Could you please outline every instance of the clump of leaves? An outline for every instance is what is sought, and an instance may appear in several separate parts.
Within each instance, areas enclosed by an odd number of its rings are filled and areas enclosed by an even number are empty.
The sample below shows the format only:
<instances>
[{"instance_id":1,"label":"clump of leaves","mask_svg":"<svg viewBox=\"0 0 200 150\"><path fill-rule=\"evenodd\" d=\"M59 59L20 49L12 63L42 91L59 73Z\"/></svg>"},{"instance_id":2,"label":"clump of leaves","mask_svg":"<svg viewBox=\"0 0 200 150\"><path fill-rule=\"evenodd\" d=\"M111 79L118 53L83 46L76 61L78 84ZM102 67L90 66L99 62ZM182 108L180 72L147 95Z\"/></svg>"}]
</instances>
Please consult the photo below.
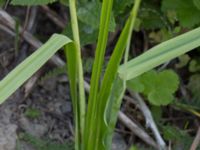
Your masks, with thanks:
<instances>
[{"instance_id":1,"label":"clump of leaves","mask_svg":"<svg viewBox=\"0 0 200 150\"><path fill-rule=\"evenodd\" d=\"M127 82L128 87L136 92L138 92L142 93L147 96L148 101L152 104L155 105L159 106L162 105L166 105L172 102L174 98L173 94L175 93L178 88L179 83L179 79L177 74L174 71L170 70L166 70L159 72L154 71L156 70L152 70L136 78L131 80Z\"/></svg>"}]
</instances>

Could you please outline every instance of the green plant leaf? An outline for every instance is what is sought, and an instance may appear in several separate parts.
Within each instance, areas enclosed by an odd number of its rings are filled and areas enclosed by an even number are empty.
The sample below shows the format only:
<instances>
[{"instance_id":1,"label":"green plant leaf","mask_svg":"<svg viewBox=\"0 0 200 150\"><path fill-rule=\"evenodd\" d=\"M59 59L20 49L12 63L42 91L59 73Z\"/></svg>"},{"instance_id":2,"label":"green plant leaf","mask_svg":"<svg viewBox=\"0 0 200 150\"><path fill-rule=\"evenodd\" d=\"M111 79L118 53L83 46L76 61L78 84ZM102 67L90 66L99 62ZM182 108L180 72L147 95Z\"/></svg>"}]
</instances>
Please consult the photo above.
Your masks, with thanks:
<instances>
[{"instance_id":1,"label":"green plant leaf","mask_svg":"<svg viewBox=\"0 0 200 150\"><path fill-rule=\"evenodd\" d=\"M50 39L35 52L21 63L2 80L0 82L0 103L2 103L13 93L28 79L41 67L45 64L44 63L48 61L56 52L57 51L66 44L73 42L68 38L65 36L57 34L54 34Z\"/></svg>"},{"instance_id":2,"label":"green plant leaf","mask_svg":"<svg viewBox=\"0 0 200 150\"><path fill-rule=\"evenodd\" d=\"M126 85L124 81L123 81L118 77L117 76L113 84L111 93L110 94L109 101L108 101L104 115L104 121L107 125L107 127L104 132L105 132L103 142L105 145L105 149L107 150L111 149L112 145L112 139L114 131L118 116L118 112L119 112L123 96L126 89Z\"/></svg>"},{"instance_id":3,"label":"green plant leaf","mask_svg":"<svg viewBox=\"0 0 200 150\"><path fill-rule=\"evenodd\" d=\"M44 5L58 1L56 0L12 0L11 3L11 4L16 5L24 5L28 6L37 5Z\"/></svg>"},{"instance_id":4,"label":"green plant leaf","mask_svg":"<svg viewBox=\"0 0 200 150\"><path fill-rule=\"evenodd\" d=\"M140 78L136 78L132 80L129 80L127 83L127 88L132 89L134 89L135 92L143 92L145 88L143 84L141 83Z\"/></svg>"},{"instance_id":5,"label":"green plant leaf","mask_svg":"<svg viewBox=\"0 0 200 150\"><path fill-rule=\"evenodd\" d=\"M111 99L109 99L111 91L112 91L113 84L117 75L117 71L122 58L124 52L127 47L129 49L132 32L135 21L140 4L141 0L137 0L134 5L131 12L129 17L121 33L116 45L112 54L105 72L101 87L98 96L99 106L97 109L97 117L99 125L97 129L97 135L101 138L99 139L103 139L103 142L99 140L99 144L103 145L99 148L102 149L106 146L108 146L107 149L110 149L109 145L110 144L106 145L105 138L107 142L106 135L107 133L108 135L108 140L109 138L109 131L107 132L108 128L111 128L110 132L114 130L113 124L116 124L117 116L117 114L119 110L122 98L123 95L125 91L126 83L125 81L118 79L117 80L115 84L117 84L113 90L118 91L119 93L115 95L115 105L114 103L112 107L110 107L111 111L111 114L106 114L107 109L106 106L109 105L109 100L114 101ZM113 118L110 118L110 120L105 119L105 116L109 117L107 116L112 115ZM125 56L126 58L126 53ZM121 88L118 87L120 86Z\"/></svg>"},{"instance_id":6,"label":"green plant leaf","mask_svg":"<svg viewBox=\"0 0 200 150\"><path fill-rule=\"evenodd\" d=\"M115 16L119 16L117 15L124 13L127 7L129 7L135 2L132 0L123 0L123 2L120 0L115 0L114 2L114 6L113 7L115 8L113 8Z\"/></svg>"},{"instance_id":7,"label":"green plant leaf","mask_svg":"<svg viewBox=\"0 0 200 150\"><path fill-rule=\"evenodd\" d=\"M155 4L150 1L144 1L144 2L139 14L139 18L141 19L141 26L146 29L153 29L162 28L167 26L167 23L160 10L160 7Z\"/></svg>"},{"instance_id":8,"label":"green plant leaf","mask_svg":"<svg viewBox=\"0 0 200 150\"><path fill-rule=\"evenodd\" d=\"M166 89L159 89L159 92L155 91L155 90L149 93L148 95L148 99L151 104L158 106L163 105L167 105L173 101L173 96L170 92L166 91L164 90Z\"/></svg>"},{"instance_id":9,"label":"green plant leaf","mask_svg":"<svg viewBox=\"0 0 200 150\"><path fill-rule=\"evenodd\" d=\"M136 78L129 81L128 82L127 84L129 89L131 89L137 92L140 92L146 95L148 99L151 104L159 106L162 105L166 105L172 102L174 98L173 95L173 94L178 88L179 82L178 75L174 72L171 70L165 70L161 72L158 73L154 70L152 70Z\"/></svg>"},{"instance_id":10,"label":"green plant leaf","mask_svg":"<svg viewBox=\"0 0 200 150\"><path fill-rule=\"evenodd\" d=\"M189 71L192 72L198 72L200 69L200 63L198 59L192 59L189 64Z\"/></svg>"},{"instance_id":11,"label":"green plant leaf","mask_svg":"<svg viewBox=\"0 0 200 150\"><path fill-rule=\"evenodd\" d=\"M200 27L181 35L169 40L162 43L154 47L153 48L134 59L129 61L127 64L123 65L120 66L118 72L120 77L125 80L129 80L134 78L140 75L145 72L150 70L155 67L156 67L165 62L176 57L194 49L200 46Z\"/></svg>"},{"instance_id":12,"label":"green plant leaf","mask_svg":"<svg viewBox=\"0 0 200 150\"><path fill-rule=\"evenodd\" d=\"M199 94L200 88L200 74L195 74L191 76L189 80L189 82L187 86L190 91L191 91L193 98L194 99L199 100L200 98L200 92Z\"/></svg>"},{"instance_id":13,"label":"green plant leaf","mask_svg":"<svg viewBox=\"0 0 200 150\"><path fill-rule=\"evenodd\" d=\"M86 4L81 4L77 11L78 19L85 24L86 24L91 27L92 27L93 30L97 30L99 27L100 22L99 19L100 21L101 9L101 3L97 1L92 1L94 2L84 3ZM115 29L116 24L113 16L112 14L109 27L109 31L114 31Z\"/></svg>"},{"instance_id":14,"label":"green plant leaf","mask_svg":"<svg viewBox=\"0 0 200 150\"><path fill-rule=\"evenodd\" d=\"M88 103L88 110L86 116L85 135L84 148L88 150L96 150L99 148L101 148L95 141L99 142L99 138L96 133L97 121L96 123L97 111L97 107L99 107L98 100L99 84L104 58L106 47L108 36L109 28L111 17L112 8L113 4L113 0L107 0L102 2L102 6L100 22L98 40L97 46L95 54L95 58L93 66L91 81L91 85ZM91 141L93 141L92 145ZM95 147L99 147L96 149Z\"/></svg>"},{"instance_id":15,"label":"green plant leaf","mask_svg":"<svg viewBox=\"0 0 200 150\"><path fill-rule=\"evenodd\" d=\"M188 0L163 0L162 3L162 10L165 12L173 10L176 12L177 16L178 19L181 25L181 26L186 27L190 27L190 28L195 26L196 25L200 23L199 16L200 18L200 11L193 2L194 1Z\"/></svg>"},{"instance_id":16,"label":"green plant leaf","mask_svg":"<svg viewBox=\"0 0 200 150\"><path fill-rule=\"evenodd\" d=\"M200 11L200 0L193 0L193 2L197 9L198 8Z\"/></svg>"}]
</instances>

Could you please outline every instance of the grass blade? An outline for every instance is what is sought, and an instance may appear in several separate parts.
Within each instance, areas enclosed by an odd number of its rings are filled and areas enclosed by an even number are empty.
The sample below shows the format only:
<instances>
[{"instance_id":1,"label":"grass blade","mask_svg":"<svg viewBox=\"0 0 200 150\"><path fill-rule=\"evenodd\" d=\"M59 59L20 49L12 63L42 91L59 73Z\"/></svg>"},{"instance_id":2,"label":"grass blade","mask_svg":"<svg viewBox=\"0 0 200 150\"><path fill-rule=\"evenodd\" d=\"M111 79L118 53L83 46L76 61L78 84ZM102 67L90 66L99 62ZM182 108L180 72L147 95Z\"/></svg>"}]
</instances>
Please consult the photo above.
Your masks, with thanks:
<instances>
[{"instance_id":1,"label":"grass blade","mask_svg":"<svg viewBox=\"0 0 200 150\"><path fill-rule=\"evenodd\" d=\"M99 105L97 109L97 120L95 121L97 125L96 126L97 130L96 139L96 145L100 150L105 149L105 145L103 145L103 143L108 126L108 122L105 122L104 117L106 110L106 106L108 102L110 94L112 89L113 83L117 74L118 67L119 65L125 49L126 49L128 42L130 39L132 33L132 29L135 22L138 9L140 4L140 0L139 1L137 0L131 12L130 16L127 21L125 26L121 34L114 50L107 67L105 73L100 91L98 97L98 105ZM124 91L123 89L119 95L121 97L123 91ZM120 105L121 104L118 104L118 108ZM113 114L114 116L112 117L115 117L115 114ZM125 81L123 84L124 85L125 85ZM116 112L117 113L118 112L114 111L112 112ZM118 101L121 102L121 100ZM125 90L125 86L124 87Z\"/></svg>"},{"instance_id":2,"label":"grass blade","mask_svg":"<svg viewBox=\"0 0 200 150\"><path fill-rule=\"evenodd\" d=\"M162 43L157 46L154 47L145 53L130 61L127 64L121 65L118 71L120 77L124 80L129 80L138 76L145 72L150 70L155 67L167 61L185 53L199 46L200 46L200 27L184 34L167 41Z\"/></svg>"},{"instance_id":3,"label":"grass blade","mask_svg":"<svg viewBox=\"0 0 200 150\"><path fill-rule=\"evenodd\" d=\"M78 75L77 77L78 71L77 73L78 69L76 53L76 48L74 44L72 43L73 44L68 44L66 45L64 50L65 52L65 56L67 59L67 72L70 85L70 91L72 102L74 118L75 126L75 149L78 150L80 149L81 141L81 133L80 128L81 130L80 121L79 107L78 90Z\"/></svg>"},{"instance_id":4,"label":"grass blade","mask_svg":"<svg viewBox=\"0 0 200 150\"><path fill-rule=\"evenodd\" d=\"M0 103L2 103L12 94L29 78L46 62L62 47L66 44L73 42L68 38L65 36L57 34L54 34L45 44L30 56L20 64L3 79L0 83Z\"/></svg>"},{"instance_id":5,"label":"grass blade","mask_svg":"<svg viewBox=\"0 0 200 150\"><path fill-rule=\"evenodd\" d=\"M108 33L109 29L111 14L113 2L113 0L103 0L102 4L102 8L100 22L100 26L97 46L95 56L95 60L93 66L91 81L90 96L89 94L88 109L86 118L85 137L85 149L90 150L95 150L94 145L95 147L95 143L91 143L95 138L96 131L95 130L96 124L94 121L96 117L97 105L98 105L97 96L99 89L99 82L102 69L102 65L104 60L105 51L108 37Z\"/></svg>"},{"instance_id":6,"label":"grass blade","mask_svg":"<svg viewBox=\"0 0 200 150\"><path fill-rule=\"evenodd\" d=\"M104 113L104 119L107 124L107 129L105 129L104 141L106 148L107 149L111 149L112 138L115 127L117 121L118 113L119 112L122 101L126 88L126 81L123 80L117 76L114 81L114 84L113 84L110 96L108 99L108 101L105 112ZM142 0L136 0L132 11L133 16L131 25L130 26L129 34L128 35L128 39L126 47L126 49L124 57L124 64L126 64L128 60L130 45L132 34L132 32L136 18L141 1Z\"/></svg>"},{"instance_id":7,"label":"grass blade","mask_svg":"<svg viewBox=\"0 0 200 150\"><path fill-rule=\"evenodd\" d=\"M84 82L83 69L81 56L81 52L80 41L78 23L77 19L76 6L76 0L69 0L69 4L71 19L72 29L73 37L75 45L75 49L76 53L74 53L76 58L74 58L76 62L74 63L76 64L72 63L75 61L68 57L70 63L68 65L74 72L74 74L73 73L71 77L73 78L72 76L77 76L78 90L77 88L79 97L73 100L75 101L74 104L76 108L75 109L75 116L76 116L75 120L76 128L77 130L75 131L77 136L76 139L78 138L77 142L79 143L78 145L76 142L75 149L78 150L83 148L79 147L79 146L84 144L80 144L83 140L84 139L83 134L84 136L85 117L85 113L86 109L85 99ZM72 84L76 84L77 83L73 83L69 85L71 86L75 86ZM76 70L74 71L74 69L75 68ZM74 66L75 64L77 66ZM69 53L71 53L70 51Z\"/></svg>"}]
</instances>

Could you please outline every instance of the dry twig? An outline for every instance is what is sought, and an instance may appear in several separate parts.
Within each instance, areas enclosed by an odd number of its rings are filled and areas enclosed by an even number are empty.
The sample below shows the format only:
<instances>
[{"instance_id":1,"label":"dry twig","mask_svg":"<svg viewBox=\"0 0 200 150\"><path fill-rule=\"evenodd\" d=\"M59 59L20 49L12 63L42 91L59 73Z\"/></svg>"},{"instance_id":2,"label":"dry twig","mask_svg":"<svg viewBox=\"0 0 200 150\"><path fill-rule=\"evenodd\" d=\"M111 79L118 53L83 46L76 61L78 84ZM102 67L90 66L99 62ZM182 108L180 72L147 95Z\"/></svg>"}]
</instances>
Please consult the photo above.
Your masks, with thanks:
<instances>
[{"instance_id":1,"label":"dry twig","mask_svg":"<svg viewBox=\"0 0 200 150\"><path fill-rule=\"evenodd\" d=\"M139 107L139 108L143 114L146 120L146 123L147 127L151 128L152 131L155 137L160 150L164 150L166 149L166 145L160 134L158 129L151 114L151 112L142 98L138 93L134 93L134 94L131 92L130 92L133 97L138 101Z\"/></svg>"},{"instance_id":2,"label":"dry twig","mask_svg":"<svg viewBox=\"0 0 200 150\"><path fill-rule=\"evenodd\" d=\"M195 138L190 148L190 150L196 150L198 146L200 143L200 127L199 127Z\"/></svg>"}]
</instances>

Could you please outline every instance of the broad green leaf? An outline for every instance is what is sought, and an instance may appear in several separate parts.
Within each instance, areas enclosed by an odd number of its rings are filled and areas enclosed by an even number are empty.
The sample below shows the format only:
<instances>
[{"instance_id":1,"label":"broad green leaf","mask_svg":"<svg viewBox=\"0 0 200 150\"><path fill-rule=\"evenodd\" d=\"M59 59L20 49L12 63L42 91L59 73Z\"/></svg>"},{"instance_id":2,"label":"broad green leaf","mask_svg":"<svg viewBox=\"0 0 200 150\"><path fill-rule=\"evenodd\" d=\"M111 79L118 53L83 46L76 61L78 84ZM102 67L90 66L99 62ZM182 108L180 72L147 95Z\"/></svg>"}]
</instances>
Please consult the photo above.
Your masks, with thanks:
<instances>
[{"instance_id":1,"label":"broad green leaf","mask_svg":"<svg viewBox=\"0 0 200 150\"><path fill-rule=\"evenodd\" d=\"M170 104L173 100L173 96L169 91L165 91L165 89L159 89L159 92L155 91L156 90L151 91L148 95L148 99L151 104L158 106L162 105L166 105Z\"/></svg>"},{"instance_id":2,"label":"broad green leaf","mask_svg":"<svg viewBox=\"0 0 200 150\"><path fill-rule=\"evenodd\" d=\"M166 27L167 24L166 21L163 16L161 12L160 13L160 8L159 6L155 6L157 5L151 1L146 1L144 2L139 14L139 18L141 19L141 26L146 29L154 29Z\"/></svg>"},{"instance_id":3,"label":"broad green leaf","mask_svg":"<svg viewBox=\"0 0 200 150\"><path fill-rule=\"evenodd\" d=\"M136 78L132 80L129 80L127 83L127 88L132 89L134 89L134 92L143 92L145 88L143 84L141 83L140 78Z\"/></svg>"},{"instance_id":4,"label":"broad green leaf","mask_svg":"<svg viewBox=\"0 0 200 150\"><path fill-rule=\"evenodd\" d=\"M174 98L173 95L173 94L178 88L179 82L178 75L174 72L171 70L165 70L161 72L158 73L154 70L152 70L138 77L128 81L127 85L129 85L128 88L141 93L145 94L147 97L147 98L151 104L160 106L161 105L166 105L172 102Z\"/></svg>"},{"instance_id":5,"label":"broad green leaf","mask_svg":"<svg viewBox=\"0 0 200 150\"><path fill-rule=\"evenodd\" d=\"M85 24L86 24L91 27L92 27L93 30L97 30L99 28L101 11L101 3L98 1L92 1L94 2L90 2L83 4L80 5L77 12L78 18L79 20ZM115 29L116 23L115 25L115 20L113 16L112 14L109 26L109 31L114 31Z\"/></svg>"},{"instance_id":6,"label":"broad green leaf","mask_svg":"<svg viewBox=\"0 0 200 150\"><path fill-rule=\"evenodd\" d=\"M175 11L177 15L177 17L179 21L181 26L185 27L189 27L189 28L193 27L198 24L200 23L199 16L200 18L200 11L193 2L193 0L163 0L162 3L162 9L164 12L171 11Z\"/></svg>"},{"instance_id":7,"label":"broad green leaf","mask_svg":"<svg viewBox=\"0 0 200 150\"><path fill-rule=\"evenodd\" d=\"M173 93L178 89L179 83L179 78L178 76L174 71L170 70L165 70L158 73L158 75L156 88L159 90L159 87L160 85L166 88L167 90L168 91L172 93Z\"/></svg>"},{"instance_id":8,"label":"broad green leaf","mask_svg":"<svg viewBox=\"0 0 200 150\"><path fill-rule=\"evenodd\" d=\"M28 79L41 67L53 56L56 52L57 51L64 46L64 45L72 42L70 39L65 36L57 34L54 34L45 44L30 56L26 59L20 64L12 71L1 81L0 82L0 103L2 103L13 93Z\"/></svg>"},{"instance_id":9,"label":"broad green leaf","mask_svg":"<svg viewBox=\"0 0 200 150\"><path fill-rule=\"evenodd\" d=\"M80 37L81 47L86 45L89 44L96 43L98 36L98 30L96 29L94 29L90 26L80 21L79 22L79 31ZM69 37L72 38L72 36L71 23L68 23L68 24L64 30L63 33L64 34Z\"/></svg>"},{"instance_id":10,"label":"broad green leaf","mask_svg":"<svg viewBox=\"0 0 200 150\"><path fill-rule=\"evenodd\" d=\"M153 48L134 59L130 61L126 64L120 66L118 72L121 78L125 80L129 80L134 78L140 75L145 72L150 70L155 67L167 61L194 49L200 46L200 27L191 31L176 37L160 44L154 47Z\"/></svg>"},{"instance_id":11,"label":"broad green leaf","mask_svg":"<svg viewBox=\"0 0 200 150\"><path fill-rule=\"evenodd\" d=\"M58 0L12 0L11 3L11 4L16 5L24 5L28 6L37 5L44 5L55 2L56 1Z\"/></svg>"},{"instance_id":12,"label":"broad green leaf","mask_svg":"<svg viewBox=\"0 0 200 150\"><path fill-rule=\"evenodd\" d=\"M144 87L144 90L142 92L145 94L147 94L156 88L157 84L157 78L156 80L157 74L158 73L154 70L150 71L146 73L145 73L140 77L139 78L141 82L140 85L141 83ZM133 80L135 80L134 78Z\"/></svg>"}]
</instances>

